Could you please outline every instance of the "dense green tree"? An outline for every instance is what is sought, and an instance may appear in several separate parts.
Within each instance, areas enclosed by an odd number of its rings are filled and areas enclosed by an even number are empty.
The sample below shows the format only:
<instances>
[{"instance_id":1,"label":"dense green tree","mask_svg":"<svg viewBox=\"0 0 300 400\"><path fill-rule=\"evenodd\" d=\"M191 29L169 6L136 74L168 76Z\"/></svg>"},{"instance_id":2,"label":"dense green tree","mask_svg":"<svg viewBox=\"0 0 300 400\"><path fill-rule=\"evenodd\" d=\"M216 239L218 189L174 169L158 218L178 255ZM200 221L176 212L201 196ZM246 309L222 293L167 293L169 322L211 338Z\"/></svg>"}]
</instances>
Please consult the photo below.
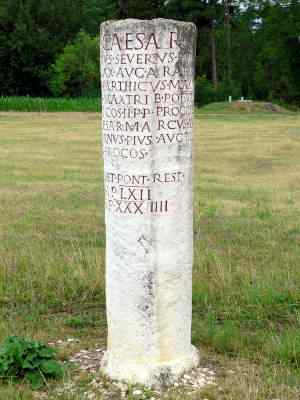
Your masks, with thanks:
<instances>
[{"instance_id":1,"label":"dense green tree","mask_svg":"<svg viewBox=\"0 0 300 400\"><path fill-rule=\"evenodd\" d=\"M1 84L0 94L30 95L44 95L48 93L47 74L49 66L54 60L56 55L61 52L66 43L74 38L81 26L81 13L83 0L39 0L1 0L0 15L0 80Z\"/></svg>"},{"instance_id":2,"label":"dense green tree","mask_svg":"<svg viewBox=\"0 0 300 400\"><path fill-rule=\"evenodd\" d=\"M178 0L169 0L166 4L165 11L165 15L171 18L190 21L195 23L198 32L197 49L197 54L196 67L197 75L205 75L212 79L216 86L217 80L216 62L215 43L215 31L221 8L221 6L217 0L188 0L184 1Z\"/></svg>"},{"instance_id":3,"label":"dense green tree","mask_svg":"<svg viewBox=\"0 0 300 400\"><path fill-rule=\"evenodd\" d=\"M63 53L59 55L55 63L51 68L50 88L55 96L70 96L74 97L79 96L92 96L99 95L100 85L99 58L99 37L92 37L83 31L81 31L77 36L75 41L65 47Z\"/></svg>"},{"instance_id":4,"label":"dense green tree","mask_svg":"<svg viewBox=\"0 0 300 400\"><path fill-rule=\"evenodd\" d=\"M156 18L162 16L165 3L165 0L119 0L119 18L134 18L147 19Z\"/></svg>"},{"instance_id":5,"label":"dense green tree","mask_svg":"<svg viewBox=\"0 0 300 400\"><path fill-rule=\"evenodd\" d=\"M257 45L254 26L256 16L250 10L242 14L236 15L233 24L232 30L234 38L232 42L231 55L232 53L232 77L239 82L244 97L253 98L254 94L254 77L256 65ZM222 45L225 41L225 39L220 38L220 44L219 53L222 53ZM226 75L226 71L225 58L224 59L224 63L222 67L224 76ZM223 59L222 54L220 59Z\"/></svg>"},{"instance_id":6,"label":"dense green tree","mask_svg":"<svg viewBox=\"0 0 300 400\"><path fill-rule=\"evenodd\" d=\"M226 53L221 54L226 58L226 79L231 80L232 71L231 60L231 22L232 18L239 9L239 2L235 0L187 0L183 1L179 0L168 0L166 8L166 14L174 18L192 21L196 24L198 31L197 56L197 74L206 76L213 81L215 89L217 88L219 78L223 79L218 70L219 59L217 42L222 35L226 30L226 42L221 44L226 49Z\"/></svg>"},{"instance_id":7,"label":"dense green tree","mask_svg":"<svg viewBox=\"0 0 300 400\"><path fill-rule=\"evenodd\" d=\"M119 18L120 14L120 10L118 0L84 0L83 4L82 19L82 27L85 31L94 36L99 34L99 28L101 23L107 20Z\"/></svg>"},{"instance_id":8,"label":"dense green tree","mask_svg":"<svg viewBox=\"0 0 300 400\"><path fill-rule=\"evenodd\" d=\"M299 66L300 46L299 38L300 26L300 3L295 1L287 2L278 1L273 3L266 3L260 6L259 18L260 22L256 28L255 37L257 44L257 48L255 78L255 95L259 98L279 99L283 101L291 102L299 98L300 92Z\"/></svg>"}]
</instances>

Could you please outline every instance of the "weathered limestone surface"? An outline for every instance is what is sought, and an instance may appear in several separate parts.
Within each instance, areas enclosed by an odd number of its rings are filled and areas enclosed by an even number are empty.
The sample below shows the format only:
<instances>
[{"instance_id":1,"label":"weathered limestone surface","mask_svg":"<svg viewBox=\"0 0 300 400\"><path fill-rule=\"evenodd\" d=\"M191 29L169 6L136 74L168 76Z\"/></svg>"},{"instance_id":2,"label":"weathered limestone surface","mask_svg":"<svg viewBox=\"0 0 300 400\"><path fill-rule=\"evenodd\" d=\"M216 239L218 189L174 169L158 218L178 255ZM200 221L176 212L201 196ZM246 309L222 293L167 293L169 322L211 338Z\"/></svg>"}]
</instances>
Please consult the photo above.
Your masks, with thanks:
<instances>
[{"instance_id":1,"label":"weathered limestone surface","mask_svg":"<svg viewBox=\"0 0 300 400\"><path fill-rule=\"evenodd\" d=\"M193 24L164 19L144 20L129 19L121 21L108 21L101 25L102 122L106 204L106 284L108 331L108 347L102 367L104 372L112 378L147 384L152 384L162 379L170 379L195 366L198 361L198 354L191 344L191 313L193 241L192 154L192 119L194 96L194 69L196 30Z\"/></svg>"}]
</instances>

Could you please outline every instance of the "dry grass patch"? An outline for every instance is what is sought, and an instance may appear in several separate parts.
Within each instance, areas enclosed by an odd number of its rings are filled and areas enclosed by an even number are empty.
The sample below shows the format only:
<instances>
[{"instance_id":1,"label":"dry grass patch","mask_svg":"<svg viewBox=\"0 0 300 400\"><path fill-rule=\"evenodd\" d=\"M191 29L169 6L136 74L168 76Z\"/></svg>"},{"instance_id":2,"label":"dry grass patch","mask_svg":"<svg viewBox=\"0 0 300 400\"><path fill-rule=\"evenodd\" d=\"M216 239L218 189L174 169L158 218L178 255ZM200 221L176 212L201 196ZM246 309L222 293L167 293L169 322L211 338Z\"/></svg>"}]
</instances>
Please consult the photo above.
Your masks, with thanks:
<instances>
[{"instance_id":1,"label":"dry grass patch","mask_svg":"<svg viewBox=\"0 0 300 400\"><path fill-rule=\"evenodd\" d=\"M199 115L195 123L194 149L195 153L195 209L194 218L195 240L193 340L209 363L215 363L220 373L218 379L222 390L212 388L196 395L195 399L223 400L232 399L237 400L296 399L299 391L300 363L300 224L299 220L300 122L299 114L274 114L270 116L265 114L209 116ZM68 113L51 114L0 113L0 308L0 339L12 334L22 335L47 342L74 337L81 339L79 347L60 349L60 359L65 359L82 346L93 348L98 344L105 346L104 281L104 229L103 170L101 158L100 119L98 114ZM0 386L0 399L26 400L34 398L28 387ZM89 377L78 377L78 384L84 391L88 384ZM64 379L73 381L77 375L71 371ZM78 393L63 399L82 398ZM175 393L171 399L184 399Z\"/></svg>"}]
</instances>

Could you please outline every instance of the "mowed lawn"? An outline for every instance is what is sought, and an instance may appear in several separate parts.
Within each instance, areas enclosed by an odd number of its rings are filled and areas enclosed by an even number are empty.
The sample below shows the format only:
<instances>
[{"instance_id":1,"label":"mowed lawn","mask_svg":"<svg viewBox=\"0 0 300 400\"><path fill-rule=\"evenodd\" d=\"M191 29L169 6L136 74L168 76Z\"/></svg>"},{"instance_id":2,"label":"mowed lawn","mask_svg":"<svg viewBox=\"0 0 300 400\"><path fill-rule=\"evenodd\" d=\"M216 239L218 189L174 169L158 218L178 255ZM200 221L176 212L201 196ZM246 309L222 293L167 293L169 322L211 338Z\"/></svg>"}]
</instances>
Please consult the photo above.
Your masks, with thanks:
<instances>
[{"instance_id":1,"label":"mowed lawn","mask_svg":"<svg viewBox=\"0 0 300 400\"><path fill-rule=\"evenodd\" d=\"M252 400L299 399L300 393L300 115L295 113L225 114L207 114L196 111L194 136L195 162L195 197L194 230L195 238L193 343L201 349L202 364L212 366L217 371L217 386L210 386L191 397L175 391L166 399ZM80 343L59 347L59 359L64 360L79 349L105 346L106 335L104 281L104 253L105 249L103 171L100 135L100 115L91 113L0 113L0 341L9 335L20 335L47 342L78 338ZM83 394L92 378L69 367L63 382L50 382L44 394L50 399L84 399ZM0 384L0 400L26 400L37 398L27 385ZM76 383L74 391L57 392L57 388L71 381Z\"/></svg>"}]
</instances>

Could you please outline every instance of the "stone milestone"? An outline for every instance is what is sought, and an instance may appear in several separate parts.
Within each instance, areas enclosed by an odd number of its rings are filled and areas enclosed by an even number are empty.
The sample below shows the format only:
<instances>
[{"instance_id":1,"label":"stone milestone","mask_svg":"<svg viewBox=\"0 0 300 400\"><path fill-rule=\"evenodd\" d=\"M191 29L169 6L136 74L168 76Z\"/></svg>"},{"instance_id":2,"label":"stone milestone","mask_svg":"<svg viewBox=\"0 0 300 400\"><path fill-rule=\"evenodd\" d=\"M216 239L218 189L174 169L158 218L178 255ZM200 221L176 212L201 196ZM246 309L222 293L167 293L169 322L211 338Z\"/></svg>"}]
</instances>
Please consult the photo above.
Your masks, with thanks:
<instances>
[{"instance_id":1,"label":"stone milestone","mask_svg":"<svg viewBox=\"0 0 300 400\"><path fill-rule=\"evenodd\" d=\"M108 336L107 350L102 363L102 371L113 379L150 385L165 380L172 381L185 371L195 367L198 362L198 353L191 343L193 237L192 146L193 107L194 99L194 71L196 32L194 24L164 19L144 20L129 19L120 21L108 21L101 25L102 128L103 142L106 220L106 285Z\"/></svg>"}]
</instances>

